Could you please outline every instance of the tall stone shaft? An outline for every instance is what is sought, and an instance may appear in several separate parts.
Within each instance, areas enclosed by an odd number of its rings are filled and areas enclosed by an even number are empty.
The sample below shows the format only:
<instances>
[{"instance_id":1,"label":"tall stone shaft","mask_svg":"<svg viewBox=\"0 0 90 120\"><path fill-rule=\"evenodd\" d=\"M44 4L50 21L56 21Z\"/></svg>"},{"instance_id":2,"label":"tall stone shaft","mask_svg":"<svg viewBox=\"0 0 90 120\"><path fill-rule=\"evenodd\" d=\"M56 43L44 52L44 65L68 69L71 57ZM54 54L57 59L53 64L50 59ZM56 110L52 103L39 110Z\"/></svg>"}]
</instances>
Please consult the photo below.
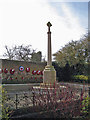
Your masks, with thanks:
<instances>
[{"instance_id":1,"label":"tall stone shaft","mask_svg":"<svg viewBox=\"0 0 90 120\"><path fill-rule=\"evenodd\" d=\"M47 23L48 29L48 33L47 31L48 37L48 44L47 57L47 66L45 66L45 68L43 72L43 83L46 84L44 83L49 84L53 84L56 80L56 72L53 66L52 65L52 54L51 41L51 34L50 27L53 25L49 22Z\"/></svg>"},{"instance_id":2,"label":"tall stone shaft","mask_svg":"<svg viewBox=\"0 0 90 120\"><path fill-rule=\"evenodd\" d=\"M51 67L52 63L52 54L51 41L51 36L50 27L53 25L49 22L47 23L48 29L48 33L47 31L48 37L48 52L47 57L48 57L47 61L47 65L50 65Z\"/></svg>"}]
</instances>

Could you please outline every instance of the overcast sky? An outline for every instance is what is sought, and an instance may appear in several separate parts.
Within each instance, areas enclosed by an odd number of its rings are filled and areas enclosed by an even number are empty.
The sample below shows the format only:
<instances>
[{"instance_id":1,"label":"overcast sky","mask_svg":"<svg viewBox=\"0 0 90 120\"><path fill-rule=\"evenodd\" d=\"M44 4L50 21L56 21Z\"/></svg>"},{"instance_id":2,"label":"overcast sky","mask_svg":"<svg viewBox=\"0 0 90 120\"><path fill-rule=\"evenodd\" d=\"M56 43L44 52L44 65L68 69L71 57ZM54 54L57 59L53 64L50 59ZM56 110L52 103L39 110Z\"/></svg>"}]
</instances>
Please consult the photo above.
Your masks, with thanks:
<instances>
[{"instance_id":1,"label":"overcast sky","mask_svg":"<svg viewBox=\"0 0 90 120\"><path fill-rule=\"evenodd\" d=\"M15 45L22 45L20 44L28 45L32 45L32 48L37 50L35 51L42 51L42 55L45 56L47 56L47 33L48 29L46 24L49 20L52 24L51 30L52 34L52 53L53 53L57 52L60 48L70 41L73 40L79 40L83 35L87 33L88 25L88 1L86 0L81 0L80 2L76 2L74 0L67 2L64 1L66 0L62 0L65 2L59 2L59 0L0 0L0 58L2 58L2 56L5 51L5 45L11 47Z\"/></svg>"}]
</instances>

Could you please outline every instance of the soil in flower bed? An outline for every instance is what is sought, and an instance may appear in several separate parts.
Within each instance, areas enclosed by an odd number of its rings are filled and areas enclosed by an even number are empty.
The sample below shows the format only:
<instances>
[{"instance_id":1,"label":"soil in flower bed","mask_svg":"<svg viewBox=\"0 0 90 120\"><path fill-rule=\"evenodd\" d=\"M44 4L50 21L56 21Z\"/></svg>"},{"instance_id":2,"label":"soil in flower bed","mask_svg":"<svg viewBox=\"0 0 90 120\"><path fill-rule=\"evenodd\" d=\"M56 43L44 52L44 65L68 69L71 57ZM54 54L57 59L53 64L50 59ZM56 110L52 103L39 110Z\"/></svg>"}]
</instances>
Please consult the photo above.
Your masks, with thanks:
<instances>
[{"instance_id":1,"label":"soil in flower bed","mask_svg":"<svg viewBox=\"0 0 90 120\"><path fill-rule=\"evenodd\" d=\"M56 108L52 108L52 106L50 107L49 105L49 109L46 109L46 106L38 106L40 105L36 106L32 106L27 108L22 108L15 110L13 110L12 114L13 113L11 117L15 117L18 118L19 117L24 118L22 117L26 117L30 118L28 117L32 118L30 117L35 118L35 117L42 118L56 118L65 117L70 116L68 117L73 116L70 114L74 114L72 115L75 116L73 115L78 116L79 111L80 112L78 108L73 108L75 109L72 108L71 104L69 104L67 112L66 109L65 111L63 107L63 110L60 110L59 107L56 111ZM73 109L73 111L74 109L73 113L68 112L71 110L69 109ZM80 105L79 103L78 105ZM58 104L57 105L58 107Z\"/></svg>"},{"instance_id":2,"label":"soil in flower bed","mask_svg":"<svg viewBox=\"0 0 90 120\"><path fill-rule=\"evenodd\" d=\"M18 115L13 114L16 115L11 117L12 120L15 119L16 120L18 117L18 119L21 118L19 119L26 118L69 118L67 119L72 118L70 116L68 117L68 113L63 113L65 114L61 113L60 114L60 110L57 110L56 114L55 112L51 110L52 111L47 111L35 112L35 111L25 114L25 112L22 116L22 114L20 115L16 114ZM81 116L77 116L73 118L77 119L76 118L78 119L79 117L80 120L84 120L85 118L82 114ZM24 112L26 110L25 108ZM29 111L28 110L28 112L29 112ZM84 119L83 119L83 118L84 118Z\"/></svg>"},{"instance_id":3,"label":"soil in flower bed","mask_svg":"<svg viewBox=\"0 0 90 120\"><path fill-rule=\"evenodd\" d=\"M12 112L12 113L11 117L15 116L19 116L24 114L33 113L43 111L45 110L41 110L43 109L39 107L41 106L34 106L36 107L30 106L32 107L21 108L17 109L13 109Z\"/></svg>"}]
</instances>

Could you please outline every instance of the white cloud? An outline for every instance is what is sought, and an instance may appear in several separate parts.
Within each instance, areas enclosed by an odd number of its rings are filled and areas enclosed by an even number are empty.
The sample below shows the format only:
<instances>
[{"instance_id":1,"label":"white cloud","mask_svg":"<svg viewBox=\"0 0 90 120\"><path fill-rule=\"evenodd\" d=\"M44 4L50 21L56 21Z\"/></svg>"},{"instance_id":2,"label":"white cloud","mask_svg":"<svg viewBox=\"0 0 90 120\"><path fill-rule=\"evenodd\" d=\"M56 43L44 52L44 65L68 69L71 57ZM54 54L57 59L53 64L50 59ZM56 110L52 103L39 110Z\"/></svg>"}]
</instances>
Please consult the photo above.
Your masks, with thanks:
<instances>
[{"instance_id":1,"label":"white cloud","mask_svg":"<svg viewBox=\"0 0 90 120\"><path fill-rule=\"evenodd\" d=\"M31 44L34 49L38 48L37 49L37 51L41 50L43 54L43 55L47 55L47 28L46 24L49 20L52 24L51 30L52 34L52 53L58 52L56 51L60 49L60 47L69 41L73 39L79 39L81 35L85 33L85 31L80 25L78 18L74 17L76 16L72 14L67 5L60 3L64 13L65 13L64 17L58 15L57 11L48 3L48 0L46 1L38 0L34 0L30 2L30 0L10 0L7 2L2 2L0 5L0 43L1 41L0 47L2 51L2 53L0 50L0 55L2 55L4 51L4 46L7 45L11 47L12 46L16 44L17 45L26 44L24 45Z\"/></svg>"}]
</instances>

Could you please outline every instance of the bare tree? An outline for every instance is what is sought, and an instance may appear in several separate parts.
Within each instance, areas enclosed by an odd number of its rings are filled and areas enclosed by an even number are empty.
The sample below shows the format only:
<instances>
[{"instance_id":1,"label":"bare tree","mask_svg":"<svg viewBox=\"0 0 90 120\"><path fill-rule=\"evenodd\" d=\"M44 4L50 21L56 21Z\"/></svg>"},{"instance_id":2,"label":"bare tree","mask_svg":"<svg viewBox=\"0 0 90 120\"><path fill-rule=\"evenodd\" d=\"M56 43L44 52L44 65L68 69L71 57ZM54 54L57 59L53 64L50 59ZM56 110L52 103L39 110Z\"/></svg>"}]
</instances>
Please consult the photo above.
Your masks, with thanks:
<instances>
[{"instance_id":1,"label":"bare tree","mask_svg":"<svg viewBox=\"0 0 90 120\"><path fill-rule=\"evenodd\" d=\"M6 45L5 47L6 51L6 54L5 52L3 56L10 60L15 60L26 61L30 61L31 60L31 56L34 50L34 52L36 51L31 48L31 45L24 46L24 45L17 46L15 45L14 47L10 48Z\"/></svg>"}]
</instances>

